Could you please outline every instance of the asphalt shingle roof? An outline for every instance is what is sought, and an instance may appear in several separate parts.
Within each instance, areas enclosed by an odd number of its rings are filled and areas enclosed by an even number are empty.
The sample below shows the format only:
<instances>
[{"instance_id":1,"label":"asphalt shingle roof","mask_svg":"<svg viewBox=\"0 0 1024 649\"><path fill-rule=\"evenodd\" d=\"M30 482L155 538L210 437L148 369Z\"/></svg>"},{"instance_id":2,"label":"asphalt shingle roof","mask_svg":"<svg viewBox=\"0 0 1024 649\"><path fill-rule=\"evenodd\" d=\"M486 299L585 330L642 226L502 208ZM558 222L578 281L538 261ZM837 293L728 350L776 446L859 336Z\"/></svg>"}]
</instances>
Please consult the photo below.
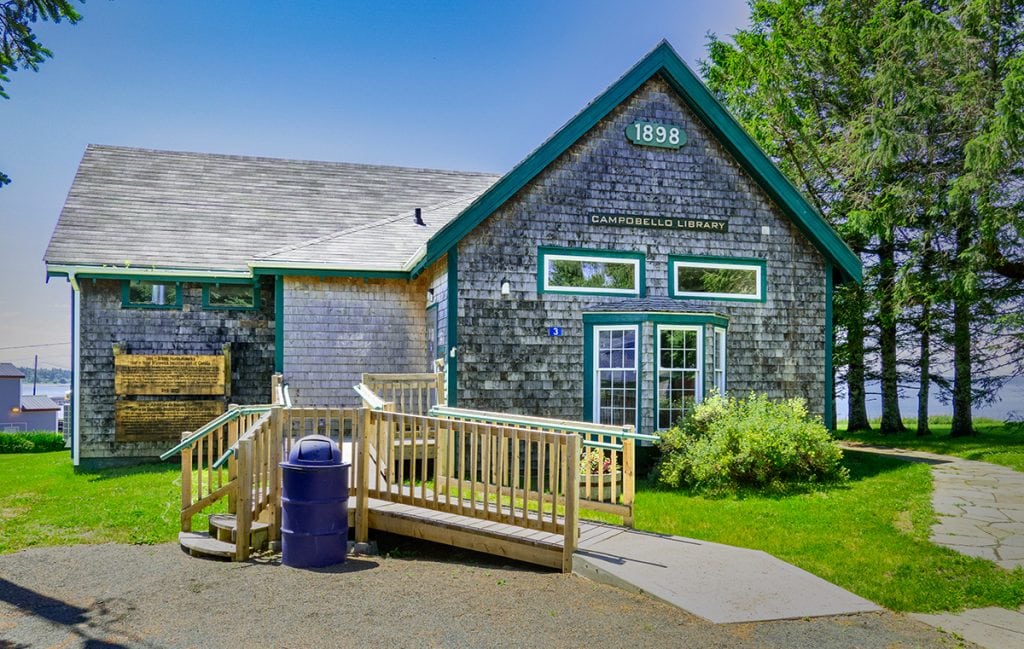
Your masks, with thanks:
<instances>
[{"instance_id":1,"label":"asphalt shingle roof","mask_svg":"<svg viewBox=\"0 0 1024 649\"><path fill-rule=\"evenodd\" d=\"M499 178L491 174L326 162L304 161L88 145L44 257L48 264L93 265L244 271L252 259L274 251L356 229L466 196L479 194ZM377 260L384 250L365 254L366 259ZM348 260L352 251L347 249L342 256Z\"/></svg>"},{"instance_id":2,"label":"asphalt shingle roof","mask_svg":"<svg viewBox=\"0 0 1024 649\"><path fill-rule=\"evenodd\" d=\"M17 378L24 379L25 375L17 367L10 363L6 362L0 362L0 378Z\"/></svg>"}]
</instances>

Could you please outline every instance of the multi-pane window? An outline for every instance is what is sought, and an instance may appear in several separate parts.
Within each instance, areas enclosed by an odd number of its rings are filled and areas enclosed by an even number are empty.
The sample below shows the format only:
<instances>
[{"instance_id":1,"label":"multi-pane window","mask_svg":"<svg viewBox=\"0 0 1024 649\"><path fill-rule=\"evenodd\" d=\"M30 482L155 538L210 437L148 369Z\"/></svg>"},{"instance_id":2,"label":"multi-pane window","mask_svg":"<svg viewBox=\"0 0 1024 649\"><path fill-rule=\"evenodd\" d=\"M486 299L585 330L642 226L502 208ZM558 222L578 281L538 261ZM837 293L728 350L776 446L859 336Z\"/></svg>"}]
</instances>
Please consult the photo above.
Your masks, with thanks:
<instances>
[{"instance_id":1,"label":"multi-pane window","mask_svg":"<svg viewBox=\"0 0 1024 649\"><path fill-rule=\"evenodd\" d=\"M678 326L661 325L657 329L658 348L657 391L657 429L665 429L671 427L702 398L701 345L701 327Z\"/></svg>"},{"instance_id":2,"label":"multi-pane window","mask_svg":"<svg viewBox=\"0 0 1024 649\"><path fill-rule=\"evenodd\" d=\"M161 282L142 280L130 280L125 282L122 297L122 306L131 306L157 308L175 308L181 305L180 287L177 283L169 282Z\"/></svg>"},{"instance_id":3,"label":"multi-pane window","mask_svg":"<svg viewBox=\"0 0 1024 649\"><path fill-rule=\"evenodd\" d=\"M715 389L719 395L724 395L726 390L726 329L715 327L713 330L713 384Z\"/></svg>"},{"instance_id":4,"label":"multi-pane window","mask_svg":"<svg viewBox=\"0 0 1024 649\"><path fill-rule=\"evenodd\" d=\"M764 301L765 264L762 260L750 259L741 259L737 260L716 258L706 260L698 258L673 258L671 264L671 293L673 297L757 301Z\"/></svg>"},{"instance_id":5,"label":"multi-pane window","mask_svg":"<svg viewBox=\"0 0 1024 649\"><path fill-rule=\"evenodd\" d=\"M582 294L630 295L641 295L643 291L643 255L639 253L624 253L540 248L539 253L539 277L538 292Z\"/></svg>"},{"instance_id":6,"label":"multi-pane window","mask_svg":"<svg viewBox=\"0 0 1024 649\"><path fill-rule=\"evenodd\" d=\"M598 423L612 425L637 425L637 402L638 368L637 346L638 326L626 326L624 327L595 327L595 383L596 397L594 401L597 410L595 419Z\"/></svg>"},{"instance_id":7,"label":"multi-pane window","mask_svg":"<svg viewBox=\"0 0 1024 649\"><path fill-rule=\"evenodd\" d=\"M216 309L253 309L258 307L257 287L250 284L216 284L203 287L204 293L204 307Z\"/></svg>"}]
</instances>

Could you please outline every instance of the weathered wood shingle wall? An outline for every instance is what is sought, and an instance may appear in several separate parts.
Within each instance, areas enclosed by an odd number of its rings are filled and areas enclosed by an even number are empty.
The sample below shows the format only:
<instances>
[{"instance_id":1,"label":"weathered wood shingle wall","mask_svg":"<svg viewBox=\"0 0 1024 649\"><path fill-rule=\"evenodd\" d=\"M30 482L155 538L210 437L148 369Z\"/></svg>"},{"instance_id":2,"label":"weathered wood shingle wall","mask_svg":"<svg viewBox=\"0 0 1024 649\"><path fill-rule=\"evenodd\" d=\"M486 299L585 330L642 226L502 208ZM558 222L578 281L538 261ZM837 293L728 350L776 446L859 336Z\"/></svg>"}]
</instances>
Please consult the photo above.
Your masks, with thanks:
<instances>
[{"instance_id":1,"label":"weathered wood shingle wall","mask_svg":"<svg viewBox=\"0 0 1024 649\"><path fill-rule=\"evenodd\" d=\"M230 403L249 404L269 402L274 353L274 300L272 279L261 281L260 310L234 311L202 309L202 284L183 283L183 306L181 310L122 308L121 282L113 280L87 280L81 280L81 456L84 462L94 458L148 458L157 456L173 445L166 442L116 442L114 436L114 368L113 345L121 345L124 352L134 354L221 354L224 343L231 344L232 370Z\"/></svg>"},{"instance_id":2,"label":"weathered wood shingle wall","mask_svg":"<svg viewBox=\"0 0 1024 649\"><path fill-rule=\"evenodd\" d=\"M559 417L583 418L583 311L602 311L613 301L621 311L623 299L537 293L537 247L541 245L642 252L646 256L647 305L660 302L677 312L715 312L729 317L728 386L731 392L763 391L774 397L805 396L812 413L823 409L825 261L659 77L648 82L459 244L459 405ZM668 256L675 254L753 257L767 259L768 290L766 303L668 300ZM728 220L728 234L587 226L583 220L595 213L691 217ZM690 140L678 151L635 146L624 137L625 128L637 119L682 125ZM653 326L646 324L644 330L643 422L650 431L654 420ZM511 281L512 295L501 297L498 286L504 276ZM548 337L547 327L564 327L563 337ZM713 380L708 370L705 385Z\"/></svg>"}]
</instances>

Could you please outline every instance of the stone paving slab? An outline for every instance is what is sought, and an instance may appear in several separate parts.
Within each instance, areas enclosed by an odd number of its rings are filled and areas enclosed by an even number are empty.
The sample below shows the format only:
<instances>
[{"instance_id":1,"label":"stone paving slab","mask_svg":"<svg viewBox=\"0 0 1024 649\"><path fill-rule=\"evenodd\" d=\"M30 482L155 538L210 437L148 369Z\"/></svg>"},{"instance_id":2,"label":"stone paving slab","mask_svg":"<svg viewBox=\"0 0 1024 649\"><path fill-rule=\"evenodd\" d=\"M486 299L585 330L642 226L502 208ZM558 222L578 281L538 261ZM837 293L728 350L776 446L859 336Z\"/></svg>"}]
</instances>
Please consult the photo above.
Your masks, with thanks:
<instances>
[{"instance_id":1,"label":"stone paving slab","mask_svg":"<svg viewBox=\"0 0 1024 649\"><path fill-rule=\"evenodd\" d=\"M991 560L1007 570L1024 565L1024 474L999 465L920 451L863 445L849 442L841 442L842 447L852 450L881 454L931 465L933 480L932 504L938 519L931 531L932 542L969 556Z\"/></svg>"},{"instance_id":2,"label":"stone paving slab","mask_svg":"<svg viewBox=\"0 0 1024 649\"><path fill-rule=\"evenodd\" d=\"M755 622L860 613L881 610L877 605L764 552L680 537L667 536L609 526L610 531L581 542L573 562L574 572L594 580L652 596L715 623Z\"/></svg>"},{"instance_id":3,"label":"stone paving slab","mask_svg":"<svg viewBox=\"0 0 1024 649\"><path fill-rule=\"evenodd\" d=\"M996 607L973 609L954 614L950 613L932 614L910 614L910 617L945 631L956 633L964 639L987 649L1007 649L1024 647L1024 611L1013 611Z\"/></svg>"}]
</instances>

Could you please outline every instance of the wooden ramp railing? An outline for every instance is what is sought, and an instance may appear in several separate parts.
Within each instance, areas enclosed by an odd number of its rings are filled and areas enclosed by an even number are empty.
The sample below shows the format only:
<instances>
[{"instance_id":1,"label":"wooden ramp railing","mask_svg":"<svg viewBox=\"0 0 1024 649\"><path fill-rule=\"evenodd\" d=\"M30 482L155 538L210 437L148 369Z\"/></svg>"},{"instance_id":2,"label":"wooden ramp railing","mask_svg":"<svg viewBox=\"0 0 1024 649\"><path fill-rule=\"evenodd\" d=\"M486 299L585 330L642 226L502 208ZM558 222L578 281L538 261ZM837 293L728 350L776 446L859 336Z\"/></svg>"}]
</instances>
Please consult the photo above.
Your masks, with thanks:
<instances>
[{"instance_id":1,"label":"wooden ramp railing","mask_svg":"<svg viewBox=\"0 0 1024 649\"><path fill-rule=\"evenodd\" d=\"M635 433L634 426L613 426L565 420L437 406L431 409L430 414L458 421L511 425L531 430L580 435L582 453L576 458L579 465L579 499L581 508L605 512L621 516L625 525L632 527L634 520L635 476L635 441L640 440L655 441L657 437Z\"/></svg>"},{"instance_id":2,"label":"wooden ramp railing","mask_svg":"<svg viewBox=\"0 0 1024 649\"><path fill-rule=\"evenodd\" d=\"M377 374L363 373L361 384L370 390L382 400L393 404L396 411L408 414L426 415L432 406L445 403L445 399L443 374L437 373L389 374Z\"/></svg>"}]
</instances>

